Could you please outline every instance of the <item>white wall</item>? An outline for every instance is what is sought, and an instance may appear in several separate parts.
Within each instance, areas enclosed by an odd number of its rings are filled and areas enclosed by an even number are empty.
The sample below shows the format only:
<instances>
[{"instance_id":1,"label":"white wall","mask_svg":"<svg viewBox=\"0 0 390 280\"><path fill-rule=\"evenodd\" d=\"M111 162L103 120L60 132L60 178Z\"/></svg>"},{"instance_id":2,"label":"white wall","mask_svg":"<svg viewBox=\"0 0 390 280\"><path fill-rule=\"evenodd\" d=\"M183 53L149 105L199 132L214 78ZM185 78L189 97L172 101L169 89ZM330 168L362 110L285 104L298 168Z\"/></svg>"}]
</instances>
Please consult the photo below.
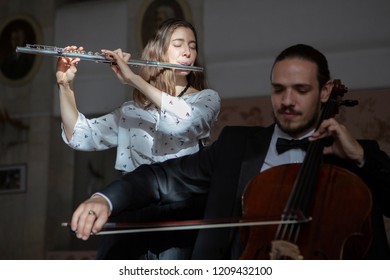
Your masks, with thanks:
<instances>
[{"instance_id":1,"label":"white wall","mask_svg":"<svg viewBox=\"0 0 390 280\"><path fill-rule=\"evenodd\" d=\"M111 49L121 48L127 50L128 25L127 20L128 16L127 12L128 10L126 1L113 1L109 3L103 2L80 4L65 6L58 10L55 19L55 46L62 47L70 45L83 46L86 51L100 52L102 48ZM76 100L80 111L86 114L96 114L107 113L118 106L126 99L127 93L127 89L119 82L107 64L101 65L97 65L93 62L87 61L81 61L78 66L78 72L75 81ZM55 117L60 115L59 107L58 94L54 94L54 105L53 109ZM56 84L52 89L57 92Z\"/></svg>"},{"instance_id":2,"label":"white wall","mask_svg":"<svg viewBox=\"0 0 390 280\"><path fill-rule=\"evenodd\" d=\"M243 0L239 1L229 0L204 1L204 29L205 57L211 86L218 90L223 98L246 96L268 95L269 91L269 73L274 57L283 49L293 44L304 43L312 45L327 55L333 78L339 78L351 89L389 88L390 84L390 2L386 0L379 0L367 1L363 0L323 1L301 0L292 1L288 0Z\"/></svg>"}]
</instances>

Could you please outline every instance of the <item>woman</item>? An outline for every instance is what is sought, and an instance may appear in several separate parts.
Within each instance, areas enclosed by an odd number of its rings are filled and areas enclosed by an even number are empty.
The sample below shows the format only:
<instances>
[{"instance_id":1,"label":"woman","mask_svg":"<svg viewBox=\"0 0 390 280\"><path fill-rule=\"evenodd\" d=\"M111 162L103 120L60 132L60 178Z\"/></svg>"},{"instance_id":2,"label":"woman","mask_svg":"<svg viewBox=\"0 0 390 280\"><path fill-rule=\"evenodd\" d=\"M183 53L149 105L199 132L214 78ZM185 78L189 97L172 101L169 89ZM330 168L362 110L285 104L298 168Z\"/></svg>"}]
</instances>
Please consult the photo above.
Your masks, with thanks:
<instances>
[{"instance_id":1,"label":"woman","mask_svg":"<svg viewBox=\"0 0 390 280\"><path fill-rule=\"evenodd\" d=\"M114 51L102 50L105 54L118 64L111 66L121 82L128 84L134 88L134 100L126 102L119 108L108 114L101 117L89 120L77 109L72 83L77 70L76 66L80 59L62 58L58 59L56 76L59 87L61 115L63 123L63 140L74 149L86 151L102 150L117 147L117 153L115 169L127 172L142 164L148 164L196 152L199 148L199 139L204 143L209 138L211 127L216 120L220 107L220 99L216 92L206 88L203 72L166 69L151 67L143 67L138 76L126 65L131 55L118 50ZM143 52L142 59L187 65L197 65L197 41L195 29L188 23L180 20L168 20L158 29L155 37L148 43ZM75 46L67 49L77 49ZM182 94L181 98L176 97Z\"/></svg>"},{"instance_id":2,"label":"woman","mask_svg":"<svg viewBox=\"0 0 390 280\"><path fill-rule=\"evenodd\" d=\"M73 83L79 58L58 58L56 78L59 87L61 115L63 124L63 139L71 147L78 150L87 151L105 150L117 146L116 169L125 172L131 171L140 165L158 162L196 152L209 139L211 127L216 120L220 107L220 99L216 91L207 89L203 73L186 70L177 70L153 67L142 67L139 74L134 73L127 64L131 54L124 53L119 49L114 51L102 50L106 57L114 62L111 67L121 82L134 88L133 100L126 102L119 108L110 113L98 118L88 119L77 109L73 88ZM197 35L193 26L186 21L174 19L169 19L160 25L154 37L149 41L144 50L141 59L152 61L157 61L192 66L197 64ZM145 220L157 217L161 220L172 218L170 206L162 206L163 210L158 207L153 207L139 214L130 214L132 220ZM175 211L185 217L188 209L188 217L198 217L202 214L193 210L197 208L186 205L176 206ZM169 246L162 246L152 258L186 258L181 256L171 255L165 257L163 252L170 250ZM72 46L65 49L82 51L82 49Z\"/></svg>"}]
</instances>

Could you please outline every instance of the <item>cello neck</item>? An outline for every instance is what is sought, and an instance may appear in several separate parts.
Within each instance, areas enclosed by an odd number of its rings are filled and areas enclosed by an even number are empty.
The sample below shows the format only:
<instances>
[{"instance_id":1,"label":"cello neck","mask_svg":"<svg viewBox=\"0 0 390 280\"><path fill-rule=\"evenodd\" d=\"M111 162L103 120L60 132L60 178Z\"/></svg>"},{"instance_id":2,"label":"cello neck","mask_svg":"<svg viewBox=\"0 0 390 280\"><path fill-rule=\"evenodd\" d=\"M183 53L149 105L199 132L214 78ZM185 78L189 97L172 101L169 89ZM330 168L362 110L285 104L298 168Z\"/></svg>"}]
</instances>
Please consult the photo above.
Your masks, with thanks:
<instances>
[{"instance_id":1,"label":"cello neck","mask_svg":"<svg viewBox=\"0 0 390 280\"><path fill-rule=\"evenodd\" d=\"M333 139L323 138L309 143L308 149L289 198L285 208L285 213L300 213L303 217L307 217L307 212L314 188L322 162L323 148ZM328 101L323 105L322 112L317 127L318 128L322 121L333 117L338 113L338 109L342 102L341 100L343 96L347 91L347 88L342 84L340 80L337 79L333 81L334 85Z\"/></svg>"}]
</instances>

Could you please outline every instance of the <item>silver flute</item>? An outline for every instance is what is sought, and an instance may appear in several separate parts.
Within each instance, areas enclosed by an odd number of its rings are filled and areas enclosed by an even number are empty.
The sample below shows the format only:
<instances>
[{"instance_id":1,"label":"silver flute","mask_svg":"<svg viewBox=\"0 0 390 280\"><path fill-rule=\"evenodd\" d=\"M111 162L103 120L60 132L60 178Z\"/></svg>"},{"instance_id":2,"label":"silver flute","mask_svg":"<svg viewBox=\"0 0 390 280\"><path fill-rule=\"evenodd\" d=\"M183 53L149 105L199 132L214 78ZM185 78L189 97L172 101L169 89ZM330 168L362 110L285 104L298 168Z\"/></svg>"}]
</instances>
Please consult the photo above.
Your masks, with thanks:
<instances>
[{"instance_id":1,"label":"silver flute","mask_svg":"<svg viewBox=\"0 0 390 280\"><path fill-rule=\"evenodd\" d=\"M52 56L61 57L80 58L81 60L85 60L92 61L100 63L114 63L105 57L104 54L97 52L74 51L66 50L62 48L51 46L32 44L26 44L26 47L17 47L16 50L17 53L21 53ZM141 60L134 60L130 59L127 64L135 66L145 66L166 68L175 69L195 71L203 72L203 67L191 66L169 63L153 61Z\"/></svg>"}]
</instances>

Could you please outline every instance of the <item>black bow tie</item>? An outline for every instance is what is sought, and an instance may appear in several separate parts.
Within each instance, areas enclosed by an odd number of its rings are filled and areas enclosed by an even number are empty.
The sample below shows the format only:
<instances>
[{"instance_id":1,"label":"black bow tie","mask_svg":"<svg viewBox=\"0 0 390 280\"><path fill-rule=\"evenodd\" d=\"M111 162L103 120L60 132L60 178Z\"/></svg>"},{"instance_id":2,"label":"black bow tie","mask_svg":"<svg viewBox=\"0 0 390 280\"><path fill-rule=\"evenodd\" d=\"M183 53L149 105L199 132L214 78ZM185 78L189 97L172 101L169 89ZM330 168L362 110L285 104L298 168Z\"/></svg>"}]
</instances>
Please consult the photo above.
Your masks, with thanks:
<instances>
[{"instance_id":1,"label":"black bow tie","mask_svg":"<svg viewBox=\"0 0 390 280\"><path fill-rule=\"evenodd\" d=\"M309 143L308 138L305 138L298 140L291 139L291 140L283 138L279 138L277 139L276 148L278 153L280 154L285 152L291 149L299 149L306 150L308 146Z\"/></svg>"}]
</instances>

